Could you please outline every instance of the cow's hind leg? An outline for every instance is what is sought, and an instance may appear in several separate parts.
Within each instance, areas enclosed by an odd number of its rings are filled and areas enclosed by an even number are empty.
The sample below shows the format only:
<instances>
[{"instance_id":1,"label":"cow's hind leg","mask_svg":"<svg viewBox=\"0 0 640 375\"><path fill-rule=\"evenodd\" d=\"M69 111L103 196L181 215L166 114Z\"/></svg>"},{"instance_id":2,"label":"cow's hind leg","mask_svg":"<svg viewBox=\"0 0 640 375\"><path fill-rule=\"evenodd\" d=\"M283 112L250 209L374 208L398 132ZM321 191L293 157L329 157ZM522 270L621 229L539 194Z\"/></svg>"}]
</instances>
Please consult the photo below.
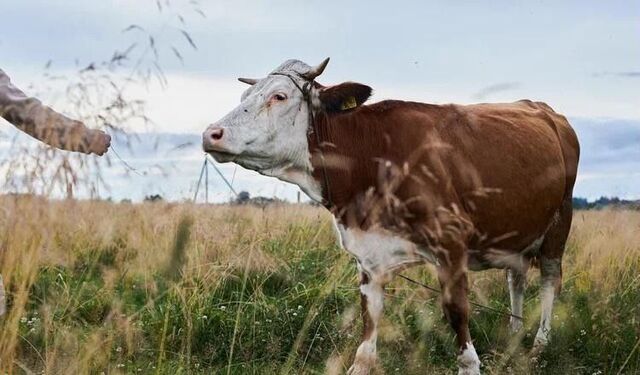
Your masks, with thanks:
<instances>
[{"instance_id":1,"label":"cow's hind leg","mask_svg":"<svg viewBox=\"0 0 640 375\"><path fill-rule=\"evenodd\" d=\"M548 343L551 326L553 302L556 294L560 291L562 279L562 273L561 262L567 238L570 230L572 217L572 207L571 200L567 199L563 204L546 234L540 250L539 263L541 275L541 287L540 292L541 314L540 325L534 340L534 345L533 354L537 353Z\"/></svg>"},{"instance_id":2,"label":"cow's hind leg","mask_svg":"<svg viewBox=\"0 0 640 375\"><path fill-rule=\"evenodd\" d=\"M378 277L372 277L366 272L361 270L360 290L363 325L363 331L362 342L357 350L353 364L348 371L348 375L364 375L369 374L375 363L376 359L376 345L378 330L378 324L381 317L383 309L384 287L383 280Z\"/></svg>"},{"instance_id":3,"label":"cow's hind leg","mask_svg":"<svg viewBox=\"0 0 640 375\"><path fill-rule=\"evenodd\" d=\"M526 276L522 271L514 269L507 269L506 274L509 292L511 308L510 327L512 334L517 332L523 327L523 309L524 295L526 284Z\"/></svg>"},{"instance_id":4,"label":"cow's hind leg","mask_svg":"<svg viewBox=\"0 0 640 375\"><path fill-rule=\"evenodd\" d=\"M548 343L551 326L553 304L556 292L559 288L561 281L561 258L552 258L540 257L541 279L540 300L541 308L541 316L539 328L534 340L534 353L539 351Z\"/></svg>"},{"instance_id":5,"label":"cow's hind leg","mask_svg":"<svg viewBox=\"0 0 640 375\"><path fill-rule=\"evenodd\" d=\"M480 374L480 362L478 356L472 343L468 326L469 322L468 281L465 267L460 264L451 264L451 265L440 267L438 273L439 279L443 293L442 302L445 315L449 323L455 332L459 353L457 358L459 375L475 375Z\"/></svg>"}]
</instances>

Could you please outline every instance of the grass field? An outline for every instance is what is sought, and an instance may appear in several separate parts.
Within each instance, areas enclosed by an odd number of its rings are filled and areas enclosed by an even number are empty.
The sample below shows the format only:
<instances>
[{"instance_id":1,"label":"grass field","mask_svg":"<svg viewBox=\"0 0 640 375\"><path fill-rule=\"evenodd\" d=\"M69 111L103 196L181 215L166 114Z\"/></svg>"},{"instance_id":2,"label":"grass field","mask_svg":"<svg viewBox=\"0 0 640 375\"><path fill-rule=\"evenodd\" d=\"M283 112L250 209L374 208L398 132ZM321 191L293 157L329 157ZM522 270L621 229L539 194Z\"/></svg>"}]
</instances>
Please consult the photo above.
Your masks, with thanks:
<instances>
[{"instance_id":1,"label":"grass field","mask_svg":"<svg viewBox=\"0 0 640 375\"><path fill-rule=\"evenodd\" d=\"M8 313L0 319L0 373L95 374L206 374L340 374L349 366L360 337L359 300L354 262L336 246L328 214L320 208L292 205L262 208L157 203L136 205L99 202L51 202L36 198L4 198L0 206L0 267L8 293ZM640 366L640 212L622 211L577 212L565 259L563 291L554 311L552 341L536 364L526 359L539 319L537 270L530 272L525 302L525 331L513 337L507 330L508 318L475 308L470 328L486 374L639 374ZM436 295L398 279L389 285L378 348L380 358L377 374L451 374L456 370L454 338L443 318ZM508 295L503 271L487 271L471 274L472 300L507 312ZM431 267L424 266L404 273L435 286Z\"/></svg>"}]
</instances>

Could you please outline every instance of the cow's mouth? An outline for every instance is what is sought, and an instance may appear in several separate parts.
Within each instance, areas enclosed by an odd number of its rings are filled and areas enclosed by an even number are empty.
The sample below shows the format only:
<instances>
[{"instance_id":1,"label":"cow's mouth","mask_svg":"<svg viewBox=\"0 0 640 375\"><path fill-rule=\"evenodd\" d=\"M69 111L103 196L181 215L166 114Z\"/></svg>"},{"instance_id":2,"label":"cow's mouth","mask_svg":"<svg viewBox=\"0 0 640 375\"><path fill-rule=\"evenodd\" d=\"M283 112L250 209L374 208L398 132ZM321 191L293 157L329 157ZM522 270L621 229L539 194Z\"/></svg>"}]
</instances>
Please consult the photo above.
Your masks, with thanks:
<instances>
[{"instance_id":1,"label":"cow's mouth","mask_svg":"<svg viewBox=\"0 0 640 375\"><path fill-rule=\"evenodd\" d=\"M215 160L222 163L234 161L238 155L230 152L217 150L205 150L208 154L212 156Z\"/></svg>"}]
</instances>

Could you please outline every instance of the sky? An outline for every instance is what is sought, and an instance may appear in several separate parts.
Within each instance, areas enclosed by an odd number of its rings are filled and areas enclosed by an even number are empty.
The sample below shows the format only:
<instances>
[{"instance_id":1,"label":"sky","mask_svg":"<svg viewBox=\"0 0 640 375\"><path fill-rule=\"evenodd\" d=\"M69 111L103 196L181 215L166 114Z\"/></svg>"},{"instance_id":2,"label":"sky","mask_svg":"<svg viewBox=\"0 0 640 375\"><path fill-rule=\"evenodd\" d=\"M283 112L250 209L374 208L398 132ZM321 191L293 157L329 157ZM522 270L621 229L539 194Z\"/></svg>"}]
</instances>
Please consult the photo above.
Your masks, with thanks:
<instances>
[{"instance_id":1,"label":"sky","mask_svg":"<svg viewBox=\"0 0 640 375\"><path fill-rule=\"evenodd\" d=\"M350 80L364 83L374 87L373 102L389 98L441 103L503 102L525 98L544 101L569 118L582 143L582 157L575 194L593 199L605 194L640 199L640 7L635 1L532 1L528 2L406 1L400 5L384 1L201 1L199 7L205 18L187 1L174 0L160 11L154 0L105 0L98 2L75 0L0 0L0 65L19 87L43 93L43 100L64 112L68 105L60 91L42 89L52 85L42 75L49 60L49 75L70 74L94 61L101 61L137 42L139 52L147 39L138 29L122 32L134 23L153 35L160 49L159 60L168 82L165 88L154 82L146 87L131 85L127 92L146 100L146 114L156 123L152 129L133 126L131 130L158 133L141 136L141 144L129 150L117 142L114 147L118 154L140 173L133 173L113 154L109 175L110 189L102 193L120 199L140 200L144 195L160 193L173 200L192 197L204 157L200 149L199 135L206 127L235 107L245 87L236 81L237 76L262 77L289 57L315 64L330 56L330 65L318 81L328 84ZM227 164L218 166L236 188L256 194L294 199L298 188ZM210 198L216 201L228 200L230 191L211 169ZM180 29L187 29L198 49L192 48ZM153 149L148 146L160 137L165 149ZM0 121L0 132L11 134L11 125ZM163 174L152 172L154 164L165 166ZM192 144L177 151L173 147L186 142ZM182 61L173 54L172 45L180 51ZM33 142L24 136L22 142Z\"/></svg>"}]
</instances>

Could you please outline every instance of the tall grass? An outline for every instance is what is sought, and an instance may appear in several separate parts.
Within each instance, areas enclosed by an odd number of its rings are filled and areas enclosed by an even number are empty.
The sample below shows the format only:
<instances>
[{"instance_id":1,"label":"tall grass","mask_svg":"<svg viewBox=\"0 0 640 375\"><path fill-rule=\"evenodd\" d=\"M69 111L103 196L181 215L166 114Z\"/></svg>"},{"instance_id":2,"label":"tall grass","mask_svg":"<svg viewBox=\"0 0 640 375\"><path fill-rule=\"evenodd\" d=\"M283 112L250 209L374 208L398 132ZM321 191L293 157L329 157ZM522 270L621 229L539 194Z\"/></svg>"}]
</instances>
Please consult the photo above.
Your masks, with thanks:
<instances>
[{"instance_id":1,"label":"tall grass","mask_svg":"<svg viewBox=\"0 0 640 375\"><path fill-rule=\"evenodd\" d=\"M4 198L0 201L0 269L7 287L8 311L0 320L0 373L95 374L105 373L168 374L203 373L239 374L342 373L349 366L360 335L359 304L355 268L352 260L336 244L328 214L319 208L291 205L262 208L159 203L133 205L101 202L49 201L30 197ZM484 363L483 372L491 374L518 373L619 373L640 373L640 213L624 211L577 212L565 259L563 292L555 310L551 344L535 364L525 354L532 341L539 317L537 272L531 272L525 305L526 330L515 338L507 332L507 318L484 310L474 310L471 328L475 343ZM455 347L451 332L442 317L437 296L397 279L387 289L386 310L381 329L378 373L451 373L455 368ZM503 271L491 271L471 274L473 300L498 309L507 309L508 299ZM406 274L434 284L431 267L417 267Z\"/></svg>"}]
</instances>

